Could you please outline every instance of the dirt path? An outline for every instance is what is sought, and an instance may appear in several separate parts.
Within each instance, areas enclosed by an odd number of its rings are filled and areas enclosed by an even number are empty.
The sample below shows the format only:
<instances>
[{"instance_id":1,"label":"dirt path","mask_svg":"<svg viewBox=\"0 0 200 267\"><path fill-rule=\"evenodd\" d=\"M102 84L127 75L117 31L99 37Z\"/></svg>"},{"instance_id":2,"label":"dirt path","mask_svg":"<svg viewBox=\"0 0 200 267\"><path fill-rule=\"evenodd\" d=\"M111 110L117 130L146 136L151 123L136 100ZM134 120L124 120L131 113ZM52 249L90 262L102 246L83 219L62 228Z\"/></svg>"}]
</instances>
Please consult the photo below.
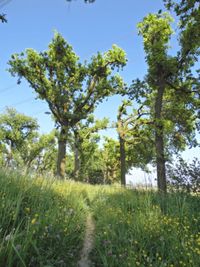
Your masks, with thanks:
<instances>
[{"instance_id":1,"label":"dirt path","mask_svg":"<svg viewBox=\"0 0 200 267\"><path fill-rule=\"evenodd\" d=\"M89 255L92 249L93 249L94 237L95 226L94 221L91 214L89 214L86 221L86 229L84 241L83 248L80 255L80 259L78 263L78 267L89 267L91 266L91 262L89 258Z\"/></svg>"}]
</instances>

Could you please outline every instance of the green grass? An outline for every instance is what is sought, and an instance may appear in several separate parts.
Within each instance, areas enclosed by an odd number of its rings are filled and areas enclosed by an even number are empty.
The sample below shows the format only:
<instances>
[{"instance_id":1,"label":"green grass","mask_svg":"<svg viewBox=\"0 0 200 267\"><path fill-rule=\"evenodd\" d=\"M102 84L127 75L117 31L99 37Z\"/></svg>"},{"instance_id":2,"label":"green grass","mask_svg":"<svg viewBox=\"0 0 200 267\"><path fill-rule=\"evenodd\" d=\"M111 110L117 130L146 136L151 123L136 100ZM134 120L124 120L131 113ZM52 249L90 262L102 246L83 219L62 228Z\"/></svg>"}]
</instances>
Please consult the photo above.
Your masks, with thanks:
<instances>
[{"instance_id":1,"label":"green grass","mask_svg":"<svg viewBox=\"0 0 200 267\"><path fill-rule=\"evenodd\" d=\"M0 172L0 266L12 267L37 266L46 267L63 266L72 267L77 265L84 237L85 223L88 212L93 214L96 226L94 248L91 254L92 262L95 267L126 267L130 266L153 267L177 267L181 266L192 267L200 266L200 197L176 193L162 197L156 192L137 190L124 189L112 186L93 186L77 183L55 181L51 179L22 177L20 174Z\"/></svg>"},{"instance_id":2,"label":"green grass","mask_svg":"<svg viewBox=\"0 0 200 267\"><path fill-rule=\"evenodd\" d=\"M80 186L70 183L57 182L41 178L33 179L19 176L16 174L6 174L0 173L0 196L1 200L0 205L0 266L12 267L19 266L50 266L76 266L76 260L81 247L84 234L85 221L87 212L85 203L80 191Z\"/></svg>"},{"instance_id":3,"label":"green grass","mask_svg":"<svg viewBox=\"0 0 200 267\"><path fill-rule=\"evenodd\" d=\"M170 194L165 197L159 196L158 192L151 192L128 190L118 190L118 192L104 192L101 198L94 203L93 207L93 211L96 222L96 235L95 246L92 257L96 267L104 266L111 267L125 267L129 266L134 267L136 266L145 267L149 266L156 267L172 266L177 267L181 266L194 267L200 266L200 200L199 198L181 194Z\"/></svg>"}]
</instances>

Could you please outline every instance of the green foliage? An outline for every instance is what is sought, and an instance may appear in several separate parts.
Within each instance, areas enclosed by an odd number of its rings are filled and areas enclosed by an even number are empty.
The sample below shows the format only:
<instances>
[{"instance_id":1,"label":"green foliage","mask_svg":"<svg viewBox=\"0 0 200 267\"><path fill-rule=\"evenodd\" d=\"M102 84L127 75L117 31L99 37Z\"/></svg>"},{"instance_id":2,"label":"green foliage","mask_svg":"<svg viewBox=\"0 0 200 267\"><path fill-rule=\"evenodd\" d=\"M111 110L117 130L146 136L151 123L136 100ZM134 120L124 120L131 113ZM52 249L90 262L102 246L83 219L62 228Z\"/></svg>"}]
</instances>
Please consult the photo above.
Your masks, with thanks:
<instances>
[{"instance_id":1,"label":"green foliage","mask_svg":"<svg viewBox=\"0 0 200 267\"><path fill-rule=\"evenodd\" d=\"M33 138L35 134L35 132L38 128L38 125L35 119L32 118L23 114L17 113L17 111L16 110L12 108L8 108L5 113L0 116L0 124L1 138L3 138L8 145L10 144L13 148L18 148L22 145L24 140L26 139Z\"/></svg>"},{"instance_id":2,"label":"green foliage","mask_svg":"<svg viewBox=\"0 0 200 267\"><path fill-rule=\"evenodd\" d=\"M11 60L9 61L11 74L19 77L19 81L23 77L28 81L30 85L37 93L39 98L46 100L53 115L55 120L58 125L72 127L81 120L87 118L88 114L92 112L97 104L110 95L116 93L117 89L121 87L123 82L118 75L111 76L112 69L116 67L118 68L123 67L126 63L125 52L121 49L115 46L107 52L103 54L98 53L97 55L92 57L91 62L82 64L70 45L68 44L60 34L56 33L47 51L38 53L32 49L27 49L25 53L17 54L13 55Z\"/></svg>"},{"instance_id":3,"label":"green foliage","mask_svg":"<svg viewBox=\"0 0 200 267\"><path fill-rule=\"evenodd\" d=\"M51 132L50 134L37 135L36 137L31 140L24 140L23 144L20 148L20 157L22 158L24 166L26 166L30 172L30 168L35 169L38 171L43 171L48 169L50 171L54 170L55 173L55 168L53 168L54 162L49 158L51 153L55 150L55 146L56 142L55 137L55 132ZM49 161L50 161L52 166L50 166L50 164L46 162L47 158L47 156ZM54 160L55 162L55 158L54 156Z\"/></svg>"},{"instance_id":4,"label":"green foliage","mask_svg":"<svg viewBox=\"0 0 200 267\"><path fill-rule=\"evenodd\" d=\"M104 177L104 183L112 184L112 183L121 181L120 180L120 152L119 141L117 141L111 138L105 138L105 141L103 145L103 149L101 151L101 155L102 165Z\"/></svg>"},{"instance_id":5,"label":"green foliage","mask_svg":"<svg viewBox=\"0 0 200 267\"><path fill-rule=\"evenodd\" d=\"M159 66L166 64L166 54L168 47L169 49L169 44L168 44L173 31L170 25L170 24L173 20L171 16L167 13L162 13L160 14L150 14L146 16L143 20L143 21L138 24L139 33L143 38L144 49L147 55L147 60L149 67L149 73L153 72L152 76L155 70L156 72L159 64Z\"/></svg>"},{"instance_id":6,"label":"green foliage","mask_svg":"<svg viewBox=\"0 0 200 267\"><path fill-rule=\"evenodd\" d=\"M0 21L3 23L7 23L6 15L4 14L0 14Z\"/></svg>"},{"instance_id":7,"label":"green foliage","mask_svg":"<svg viewBox=\"0 0 200 267\"><path fill-rule=\"evenodd\" d=\"M166 13L159 12L158 14L150 14L145 17L142 22L138 24L139 34L143 36L144 48L146 55L146 60L148 64L148 72L143 81L136 79L132 84L127 92L131 100L135 99L142 108L149 111L149 115L145 119L149 121L146 128L151 132L155 139L158 185L161 186L159 181L163 181L162 185L166 184L165 173L165 161L170 159L171 155L185 149L187 145L196 147L197 143L195 136L195 130L197 129L199 104L199 79L193 75L191 67L195 65L195 57L181 57L182 50L179 51L176 56L172 56L168 55L169 41L173 31L171 27L172 18ZM181 42L181 49L184 49Z\"/></svg>"},{"instance_id":8,"label":"green foliage","mask_svg":"<svg viewBox=\"0 0 200 267\"><path fill-rule=\"evenodd\" d=\"M29 141L35 138L37 134L38 125L35 119L32 118L23 114L17 113L15 109L9 108L8 108L5 113L5 114L0 115L0 147L1 151L4 155L5 160L9 166L14 158L14 153L20 151L25 141L25 140Z\"/></svg>"},{"instance_id":9,"label":"green foliage","mask_svg":"<svg viewBox=\"0 0 200 267\"><path fill-rule=\"evenodd\" d=\"M124 51L115 45L110 50L103 54L99 53L93 57L89 63L86 62L82 64L70 45L64 39L60 34L56 33L47 51L38 53L32 49L27 49L25 53L17 54L13 55L9 62L10 66L10 73L14 76L19 76L19 83L21 78L25 78L41 99L46 100L52 113L56 123L60 129L57 165L57 175L63 178L65 174L66 150L67 137L71 129L82 120L87 119L88 115L92 113L97 105L105 98L120 91L124 84L120 76L116 74L112 75L112 71L116 68L122 68L126 63L126 56Z\"/></svg>"},{"instance_id":10,"label":"green foliage","mask_svg":"<svg viewBox=\"0 0 200 267\"><path fill-rule=\"evenodd\" d=\"M48 134L39 135L38 131L38 125L36 120L30 117L23 114L18 113L15 109L8 108L4 114L0 115L0 136L1 166L6 165L13 168L17 167L23 169L27 169L28 172L35 170L39 172L46 171L55 172L55 153L57 153L55 146L56 141L55 132Z\"/></svg>"},{"instance_id":11,"label":"green foliage","mask_svg":"<svg viewBox=\"0 0 200 267\"><path fill-rule=\"evenodd\" d=\"M123 139L125 143L126 161L126 168L127 172L132 167L140 167L144 169L148 163L152 161L155 155L153 143L153 134L151 129L152 125L150 119L150 112L149 108L142 105L138 108L133 108L133 105L130 100L124 100L118 111L118 116L117 129L119 136Z\"/></svg>"},{"instance_id":12,"label":"green foliage","mask_svg":"<svg viewBox=\"0 0 200 267\"><path fill-rule=\"evenodd\" d=\"M190 163L188 163L182 159L180 157L175 165L169 165L168 168L167 174L168 178L168 182L171 187L171 189L179 190L188 192L199 193L200 191L200 161L196 158Z\"/></svg>"},{"instance_id":13,"label":"green foliage","mask_svg":"<svg viewBox=\"0 0 200 267\"><path fill-rule=\"evenodd\" d=\"M100 120L95 120L94 116L90 115L85 121L77 123L73 130L73 135L70 142L71 151L74 155L74 170L72 170L71 177L74 179L91 183L102 183L102 168L100 163L101 159L100 152L98 144L100 139L99 131L107 128L108 122L109 122L107 118Z\"/></svg>"},{"instance_id":14,"label":"green foliage","mask_svg":"<svg viewBox=\"0 0 200 267\"><path fill-rule=\"evenodd\" d=\"M181 31L180 38L181 52L180 50L179 56L181 65L186 67L191 66L189 67L193 66L194 62L194 61L198 61L198 58L200 50L200 31L199 27L200 21L200 4L199 0L181 0L177 1L169 0L164 0L166 6L169 10L173 10L175 12L179 19L179 26Z\"/></svg>"}]
</instances>

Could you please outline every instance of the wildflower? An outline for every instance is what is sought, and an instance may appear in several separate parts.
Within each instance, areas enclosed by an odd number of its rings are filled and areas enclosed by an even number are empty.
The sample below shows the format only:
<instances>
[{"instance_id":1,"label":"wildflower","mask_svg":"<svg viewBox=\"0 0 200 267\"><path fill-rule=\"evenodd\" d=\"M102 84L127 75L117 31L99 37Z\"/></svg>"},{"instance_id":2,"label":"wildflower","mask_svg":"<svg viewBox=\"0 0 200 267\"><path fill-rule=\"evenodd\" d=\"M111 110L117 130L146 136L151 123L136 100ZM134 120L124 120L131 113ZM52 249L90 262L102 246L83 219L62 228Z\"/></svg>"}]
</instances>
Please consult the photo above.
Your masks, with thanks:
<instances>
[{"instance_id":1,"label":"wildflower","mask_svg":"<svg viewBox=\"0 0 200 267\"><path fill-rule=\"evenodd\" d=\"M27 207L23 210L27 213L30 213L30 209L31 208Z\"/></svg>"},{"instance_id":2,"label":"wildflower","mask_svg":"<svg viewBox=\"0 0 200 267\"><path fill-rule=\"evenodd\" d=\"M5 237L5 241L7 241L11 240L12 236L13 235L9 234Z\"/></svg>"},{"instance_id":3,"label":"wildflower","mask_svg":"<svg viewBox=\"0 0 200 267\"><path fill-rule=\"evenodd\" d=\"M36 218L34 218L31 220L31 224L34 224L32 225L36 224L36 220L37 222Z\"/></svg>"}]
</instances>

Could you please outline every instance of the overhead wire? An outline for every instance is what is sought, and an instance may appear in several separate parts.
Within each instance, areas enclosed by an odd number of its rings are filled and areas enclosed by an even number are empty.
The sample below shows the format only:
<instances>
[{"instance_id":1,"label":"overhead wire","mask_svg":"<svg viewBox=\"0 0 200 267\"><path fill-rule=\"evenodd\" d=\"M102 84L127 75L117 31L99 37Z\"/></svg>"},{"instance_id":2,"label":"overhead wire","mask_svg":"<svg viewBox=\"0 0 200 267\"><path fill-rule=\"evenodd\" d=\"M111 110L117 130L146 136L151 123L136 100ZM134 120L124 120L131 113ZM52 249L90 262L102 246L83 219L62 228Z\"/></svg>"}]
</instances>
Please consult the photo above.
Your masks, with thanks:
<instances>
[{"instance_id":1,"label":"overhead wire","mask_svg":"<svg viewBox=\"0 0 200 267\"><path fill-rule=\"evenodd\" d=\"M14 106L14 107L22 104L30 102L34 100L33 97L30 97L28 98L18 102L13 103L9 105L6 105L8 106L12 106L10 107ZM5 106L3 107L2 108L1 106L0 111L3 111L4 110L6 106Z\"/></svg>"},{"instance_id":2,"label":"overhead wire","mask_svg":"<svg viewBox=\"0 0 200 267\"><path fill-rule=\"evenodd\" d=\"M16 83L15 84L8 86L2 89L0 89L0 94L4 93L5 92L9 91L14 88L18 86Z\"/></svg>"},{"instance_id":3,"label":"overhead wire","mask_svg":"<svg viewBox=\"0 0 200 267\"><path fill-rule=\"evenodd\" d=\"M4 7L6 5L13 0L0 0L0 8Z\"/></svg>"}]
</instances>

